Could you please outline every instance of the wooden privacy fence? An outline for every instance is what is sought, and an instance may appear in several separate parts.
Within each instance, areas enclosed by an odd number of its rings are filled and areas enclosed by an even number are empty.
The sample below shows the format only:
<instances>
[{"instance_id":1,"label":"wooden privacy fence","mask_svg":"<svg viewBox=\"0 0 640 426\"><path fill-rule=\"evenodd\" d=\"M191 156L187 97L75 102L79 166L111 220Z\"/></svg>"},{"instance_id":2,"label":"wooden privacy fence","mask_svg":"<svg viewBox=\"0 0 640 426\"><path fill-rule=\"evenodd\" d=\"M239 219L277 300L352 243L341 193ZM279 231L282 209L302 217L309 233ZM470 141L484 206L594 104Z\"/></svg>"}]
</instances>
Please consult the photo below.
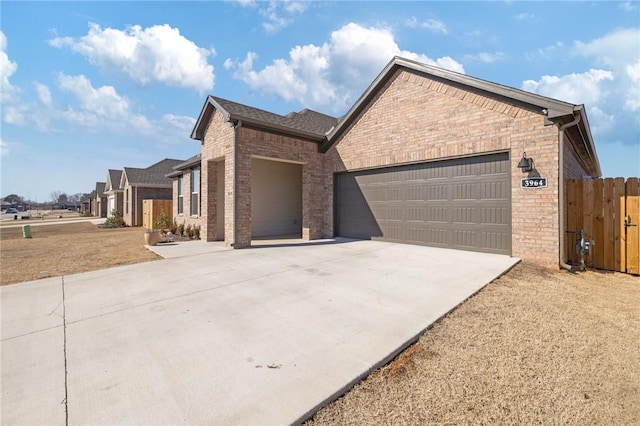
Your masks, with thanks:
<instances>
[{"instance_id":1,"label":"wooden privacy fence","mask_svg":"<svg viewBox=\"0 0 640 426\"><path fill-rule=\"evenodd\" d=\"M567 231L575 231L584 230L586 239L594 241L590 254L586 259L587 266L607 270L636 274L640 274L640 183L638 178L630 178L626 180L622 178L599 178L595 179L569 180L567 188ZM565 258L576 263L575 245L577 234L567 233L565 237Z\"/></svg>"},{"instance_id":2,"label":"wooden privacy fence","mask_svg":"<svg viewBox=\"0 0 640 426\"><path fill-rule=\"evenodd\" d=\"M153 229L153 224L156 220L159 214L163 211L168 216L171 221L173 220L172 212L172 200L145 199L143 202L143 227L147 229Z\"/></svg>"}]
</instances>

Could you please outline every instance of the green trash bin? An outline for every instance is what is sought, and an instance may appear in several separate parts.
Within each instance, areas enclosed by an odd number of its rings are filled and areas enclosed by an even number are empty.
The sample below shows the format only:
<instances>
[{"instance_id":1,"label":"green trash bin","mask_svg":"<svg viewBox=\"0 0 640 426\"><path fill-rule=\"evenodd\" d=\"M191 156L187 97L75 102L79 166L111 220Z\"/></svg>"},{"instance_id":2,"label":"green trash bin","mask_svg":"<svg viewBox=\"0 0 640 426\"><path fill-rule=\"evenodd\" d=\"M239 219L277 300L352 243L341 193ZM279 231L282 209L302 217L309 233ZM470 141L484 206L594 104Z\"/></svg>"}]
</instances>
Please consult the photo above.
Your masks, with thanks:
<instances>
[{"instance_id":1,"label":"green trash bin","mask_svg":"<svg viewBox=\"0 0 640 426\"><path fill-rule=\"evenodd\" d=\"M22 227L23 233L23 238L32 238L30 225L25 225Z\"/></svg>"}]
</instances>

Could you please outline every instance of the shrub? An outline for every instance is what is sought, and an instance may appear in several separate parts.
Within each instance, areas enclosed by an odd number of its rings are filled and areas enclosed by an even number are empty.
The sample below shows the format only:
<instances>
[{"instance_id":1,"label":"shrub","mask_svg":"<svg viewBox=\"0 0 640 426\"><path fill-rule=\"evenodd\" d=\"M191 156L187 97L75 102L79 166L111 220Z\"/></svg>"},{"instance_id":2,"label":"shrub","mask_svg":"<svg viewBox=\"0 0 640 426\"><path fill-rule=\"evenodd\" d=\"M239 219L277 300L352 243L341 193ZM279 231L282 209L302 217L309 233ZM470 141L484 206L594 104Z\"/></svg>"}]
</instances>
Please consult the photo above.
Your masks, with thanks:
<instances>
[{"instance_id":1,"label":"shrub","mask_svg":"<svg viewBox=\"0 0 640 426\"><path fill-rule=\"evenodd\" d=\"M178 223L176 231L177 235L184 235L185 225L184 227L184 222L179 224Z\"/></svg>"},{"instance_id":2,"label":"shrub","mask_svg":"<svg viewBox=\"0 0 640 426\"><path fill-rule=\"evenodd\" d=\"M198 225L197 225L193 227L193 230L194 238L199 240L200 238L200 233L201 227Z\"/></svg>"},{"instance_id":3,"label":"shrub","mask_svg":"<svg viewBox=\"0 0 640 426\"><path fill-rule=\"evenodd\" d=\"M122 215L119 211L115 210L111 211L111 216L106 219L104 223L101 227L104 228L116 228L125 227L127 226L123 219Z\"/></svg>"},{"instance_id":4,"label":"shrub","mask_svg":"<svg viewBox=\"0 0 640 426\"><path fill-rule=\"evenodd\" d=\"M169 230L171 233L172 234L176 234L178 225L177 224L175 219L174 219L169 229Z\"/></svg>"},{"instance_id":5,"label":"shrub","mask_svg":"<svg viewBox=\"0 0 640 426\"><path fill-rule=\"evenodd\" d=\"M191 225L192 224L188 224L185 229L185 233L187 237L192 238L193 236L193 229Z\"/></svg>"},{"instance_id":6,"label":"shrub","mask_svg":"<svg viewBox=\"0 0 640 426\"><path fill-rule=\"evenodd\" d=\"M168 229L171 225L171 221L168 215L163 211L161 211L158 215L156 219L153 224L153 228L155 229L159 229L163 230Z\"/></svg>"}]
</instances>

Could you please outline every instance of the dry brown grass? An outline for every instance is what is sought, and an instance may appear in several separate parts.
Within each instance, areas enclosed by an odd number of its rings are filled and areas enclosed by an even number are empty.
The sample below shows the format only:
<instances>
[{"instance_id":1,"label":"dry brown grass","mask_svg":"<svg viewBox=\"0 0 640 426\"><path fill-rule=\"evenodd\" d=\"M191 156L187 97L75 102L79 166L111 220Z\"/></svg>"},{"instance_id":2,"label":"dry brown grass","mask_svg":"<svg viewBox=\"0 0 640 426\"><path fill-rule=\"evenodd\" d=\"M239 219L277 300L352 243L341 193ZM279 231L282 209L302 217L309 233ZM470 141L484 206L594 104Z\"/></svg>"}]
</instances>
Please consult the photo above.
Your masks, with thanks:
<instances>
[{"instance_id":1,"label":"dry brown grass","mask_svg":"<svg viewBox=\"0 0 640 426\"><path fill-rule=\"evenodd\" d=\"M587 272L578 274L545 270L523 262L506 275L492 283L426 332L417 343L402 353L391 363L375 372L340 399L320 410L307 425L418 424L517 424L632 425L640 422L640 277L616 273Z\"/></svg>"},{"instance_id":2,"label":"dry brown grass","mask_svg":"<svg viewBox=\"0 0 640 426\"><path fill-rule=\"evenodd\" d=\"M142 228L101 229L89 222L53 224L31 227L32 239L22 239L22 228L0 228L0 284L3 285L54 276L58 276L159 259L158 256L145 248Z\"/></svg>"}]
</instances>

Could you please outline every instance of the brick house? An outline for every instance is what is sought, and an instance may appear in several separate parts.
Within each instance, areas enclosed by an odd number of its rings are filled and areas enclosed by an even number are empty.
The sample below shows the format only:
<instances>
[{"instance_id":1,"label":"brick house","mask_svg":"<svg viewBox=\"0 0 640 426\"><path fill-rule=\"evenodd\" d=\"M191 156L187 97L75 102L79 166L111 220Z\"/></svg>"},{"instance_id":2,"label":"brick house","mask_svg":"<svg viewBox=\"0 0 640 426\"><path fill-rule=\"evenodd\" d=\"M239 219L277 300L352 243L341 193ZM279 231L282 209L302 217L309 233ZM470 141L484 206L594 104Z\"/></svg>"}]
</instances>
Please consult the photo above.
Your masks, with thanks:
<instances>
[{"instance_id":1,"label":"brick house","mask_svg":"<svg viewBox=\"0 0 640 426\"><path fill-rule=\"evenodd\" d=\"M124 167L120 179L119 186L123 194L123 220L129 226L142 226L143 222L143 200L147 199L166 200L172 200L172 180L164 176L171 171L175 165L181 163L183 160L171 159L164 159L144 169L140 168Z\"/></svg>"},{"instance_id":2,"label":"brick house","mask_svg":"<svg viewBox=\"0 0 640 426\"><path fill-rule=\"evenodd\" d=\"M174 166L172 171L165 176L173 180L173 192L172 204L174 221L179 224L203 227L203 222L201 212L201 196L200 192L201 180L200 172L201 166L201 155L197 154L189 159Z\"/></svg>"},{"instance_id":3,"label":"brick house","mask_svg":"<svg viewBox=\"0 0 640 426\"><path fill-rule=\"evenodd\" d=\"M91 194L91 212L92 216L103 218L107 218L107 198L105 194L105 182L96 182L95 190Z\"/></svg>"},{"instance_id":4,"label":"brick house","mask_svg":"<svg viewBox=\"0 0 640 426\"><path fill-rule=\"evenodd\" d=\"M123 192L120 188L120 182L122 174L122 170L117 170L109 169L108 171L104 189L104 194L106 198L107 210L107 217L113 216L114 211L122 215L123 209Z\"/></svg>"},{"instance_id":5,"label":"brick house","mask_svg":"<svg viewBox=\"0 0 640 426\"><path fill-rule=\"evenodd\" d=\"M584 106L556 100L397 57L389 63L343 118L338 119L309 110L283 116L215 97L208 96L191 136L201 142L201 211L203 236L207 241L222 240L231 248L250 247L252 238L273 235L296 235L305 240L336 237L362 238L504 254L532 260L551 268L558 265L566 227L564 187L567 179L600 176L601 172Z\"/></svg>"}]
</instances>

